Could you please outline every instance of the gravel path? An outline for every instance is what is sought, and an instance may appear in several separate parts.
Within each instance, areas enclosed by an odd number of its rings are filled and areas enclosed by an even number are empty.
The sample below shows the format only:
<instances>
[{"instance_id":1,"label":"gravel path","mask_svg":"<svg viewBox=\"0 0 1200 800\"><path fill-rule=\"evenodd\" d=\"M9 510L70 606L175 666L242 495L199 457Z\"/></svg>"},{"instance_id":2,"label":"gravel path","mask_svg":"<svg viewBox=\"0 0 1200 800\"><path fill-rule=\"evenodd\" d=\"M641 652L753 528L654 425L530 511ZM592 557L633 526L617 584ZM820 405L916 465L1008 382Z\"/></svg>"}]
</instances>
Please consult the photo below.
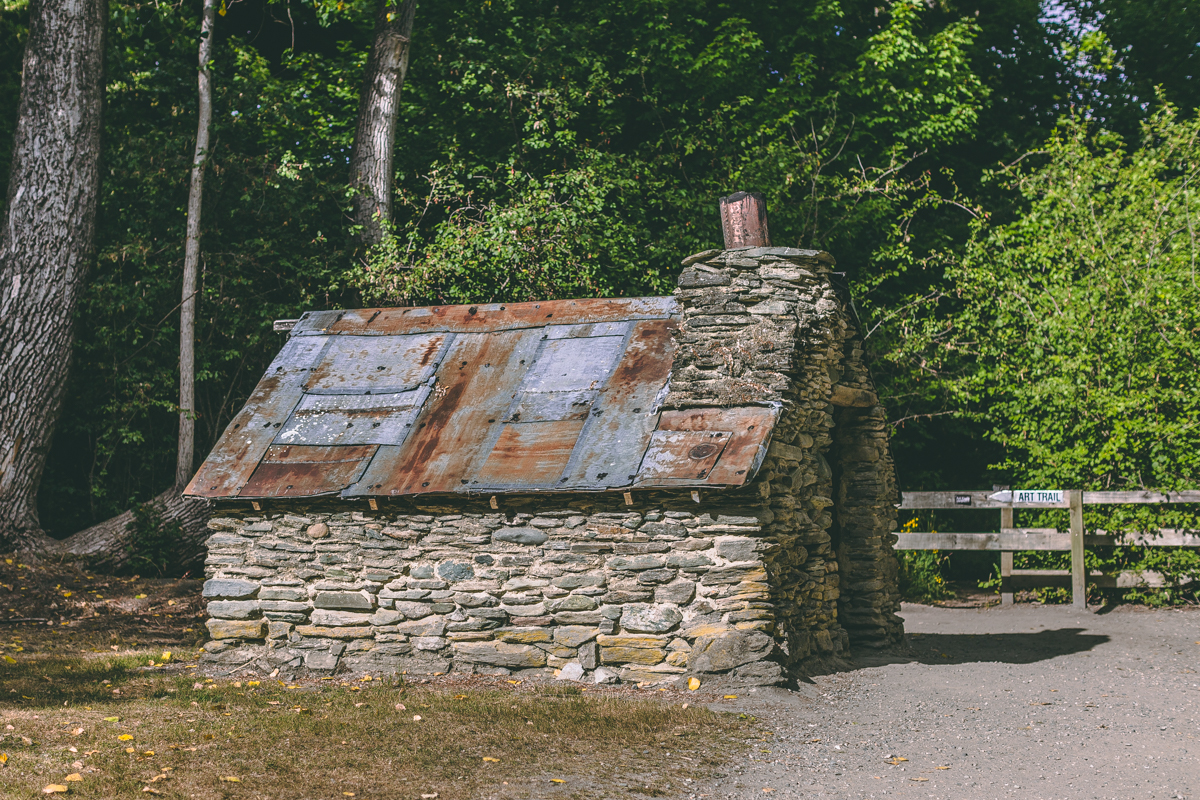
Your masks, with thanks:
<instances>
[{"instance_id":1,"label":"gravel path","mask_svg":"<svg viewBox=\"0 0 1200 800\"><path fill-rule=\"evenodd\" d=\"M1035 606L965 610L904 605L910 655L861 661L854 670L820 677L797 692L759 689L713 707L756 715L774 735L765 735L750 756L715 785L698 788L692 798L873 798L1103 798L1200 798L1200 610L1151 610L1121 607L1108 613Z\"/></svg>"}]
</instances>

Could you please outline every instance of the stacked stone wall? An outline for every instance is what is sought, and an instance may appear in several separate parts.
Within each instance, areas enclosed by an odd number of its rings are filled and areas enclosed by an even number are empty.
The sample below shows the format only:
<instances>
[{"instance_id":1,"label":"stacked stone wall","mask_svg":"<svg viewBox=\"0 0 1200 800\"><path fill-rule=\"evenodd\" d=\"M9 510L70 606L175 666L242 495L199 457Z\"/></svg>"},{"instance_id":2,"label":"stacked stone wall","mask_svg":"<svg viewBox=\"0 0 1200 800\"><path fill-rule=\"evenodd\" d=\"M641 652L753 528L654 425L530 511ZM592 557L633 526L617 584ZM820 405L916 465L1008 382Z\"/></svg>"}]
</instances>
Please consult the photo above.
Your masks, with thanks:
<instances>
[{"instance_id":1,"label":"stacked stone wall","mask_svg":"<svg viewBox=\"0 0 1200 800\"><path fill-rule=\"evenodd\" d=\"M701 508L688 496L657 495L626 506L619 495L562 500L535 497L513 509L491 510L483 500L456 502L454 508L421 506L353 512L337 502L279 504L279 510L220 509L212 520L205 594L210 598L206 660L213 671L335 672L340 671L501 674L569 669L581 680L653 682L699 676L752 684L783 683L787 664L840 653L845 641L829 634L780 640L774 601L782 592L803 597L804 586L772 587L772 575L802 576L777 567L784 547L754 503L718 502Z\"/></svg>"}]
</instances>

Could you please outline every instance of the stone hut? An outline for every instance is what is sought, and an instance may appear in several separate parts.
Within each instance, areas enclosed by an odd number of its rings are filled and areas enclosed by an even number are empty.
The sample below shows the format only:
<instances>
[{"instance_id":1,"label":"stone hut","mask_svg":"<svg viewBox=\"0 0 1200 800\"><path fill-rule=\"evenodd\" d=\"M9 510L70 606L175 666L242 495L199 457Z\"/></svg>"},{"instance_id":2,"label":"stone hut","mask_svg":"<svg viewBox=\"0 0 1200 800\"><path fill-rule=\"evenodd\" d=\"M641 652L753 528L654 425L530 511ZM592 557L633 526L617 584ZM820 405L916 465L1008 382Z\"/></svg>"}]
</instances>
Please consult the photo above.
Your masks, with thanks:
<instances>
[{"instance_id":1,"label":"stone hut","mask_svg":"<svg viewBox=\"0 0 1200 800\"><path fill-rule=\"evenodd\" d=\"M544 673L597 682L712 681L776 685L836 662L852 648L888 646L901 636L894 539L896 490L883 409L876 398L848 302L834 287L832 257L826 252L766 246L766 226L736 215L760 202L756 195L725 198L726 248L687 257L674 296L308 312L296 321L281 351L185 492L214 504L206 567L210 640L204 657L213 669L321 673Z\"/></svg>"}]
</instances>

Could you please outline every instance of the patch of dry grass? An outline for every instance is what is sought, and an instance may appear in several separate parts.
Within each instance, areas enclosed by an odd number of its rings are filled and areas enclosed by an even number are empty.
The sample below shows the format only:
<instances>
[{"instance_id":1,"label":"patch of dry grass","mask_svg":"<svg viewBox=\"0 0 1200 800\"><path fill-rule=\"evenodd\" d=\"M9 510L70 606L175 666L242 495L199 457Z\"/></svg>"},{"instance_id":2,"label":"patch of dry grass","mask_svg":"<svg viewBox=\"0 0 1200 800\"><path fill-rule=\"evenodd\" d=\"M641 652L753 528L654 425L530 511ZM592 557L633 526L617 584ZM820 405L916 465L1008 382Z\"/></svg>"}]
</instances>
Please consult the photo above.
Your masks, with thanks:
<instances>
[{"instance_id":1,"label":"patch of dry grass","mask_svg":"<svg viewBox=\"0 0 1200 800\"><path fill-rule=\"evenodd\" d=\"M68 787L70 795L82 797L305 798L363 798L465 800L469 798L674 796L685 793L685 779L704 778L742 749L748 722L682 704L688 699L645 691L646 700L623 694L488 679L429 686L374 679L309 681L302 685L271 680L209 681L182 665L148 668L157 652L88 658L34 657L0 665L0 751L9 757L0 770L1 796L32 798L52 783Z\"/></svg>"}]
</instances>

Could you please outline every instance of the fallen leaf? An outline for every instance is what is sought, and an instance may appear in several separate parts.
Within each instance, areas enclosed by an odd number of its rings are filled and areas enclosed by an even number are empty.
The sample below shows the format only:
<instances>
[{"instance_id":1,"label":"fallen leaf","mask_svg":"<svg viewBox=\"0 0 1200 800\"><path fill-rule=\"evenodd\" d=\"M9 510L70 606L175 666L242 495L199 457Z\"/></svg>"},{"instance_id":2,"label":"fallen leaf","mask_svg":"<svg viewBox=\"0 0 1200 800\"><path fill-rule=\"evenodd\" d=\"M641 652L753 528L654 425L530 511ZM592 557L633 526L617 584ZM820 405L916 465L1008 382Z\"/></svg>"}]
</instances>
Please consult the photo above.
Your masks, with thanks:
<instances>
[{"instance_id":1,"label":"fallen leaf","mask_svg":"<svg viewBox=\"0 0 1200 800\"><path fill-rule=\"evenodd\" d=\"M395 704L395 709L399 711L405 711L407 710L405 705L400 703Z\"/></svg>"},{"instance_id":2,"label":"fallen leaf","mask_svg":"<svg viewBox=\"0 0 1200 800\"><path fill-rule=\"evenodd\" d=\"M113 717L107 717L103 719L103 721L110 722L118 722L120 718L115 716Z\"/></svg>"},{"instance_id":3,"label":"fallen leaf","mask_svg":"<svg viewBox=\"0 0 1200 800\"><path fill-rule=\"evenodd\" d=\"M67 785L51 784L43 788L42 793L47 794L65 793L69 791Z\"/></svg>"},{"instance_id":4,"label":"fallen leaf","mask_svg":"<svg viewBox=\"0 0 1200 800\"><path fill-rule=\"evenodd\" d=\"M438 793L429 793L427 794L421 794L420 797L424 800L435 800L439 797Z\"/></svg>"},{"instance_id":5,"label":"fallen leaf","mask_svg":"<svg viewBox=\"0 0 1200 800\"><path fill-rule=\"evenodd\" d=\"M128 754L131 754L135 752L135 748L131 747L127 747L124 751Z\"/></svg>"},{"instance_id":6,"label":"fallen leaf","mask_svg":"<svg viewBox=\"0 0 1200 800\"><path fill-rule=\"evenodd\" d=\"M267 701L267 704L274 705L280 705L282 701Z\"/></svg>"},{"instance_id":7,"label":"fallen leaf","mask_svg":"<svg viewBox=\"0 0 1200 800\"><path fill-rule=\"evenodd\" d=\"M13 664L17 663L16 659L9 655L5 655L4 660L8 663Z\"/></svg>"},{"instance_id":8,"label":"fallen leaf","mask_svg":"<svg viewBox=\"0 0 1200 800\"><path fill-rule=\"evenodd\" d=\"M134 737L129 734L122 734L117 737L119 741L131 741Z\"/></svg>"},{"instance_id":9,"label":"fallen leaf","mask_svg":"<svg viewBox=\"0 0 1200 800\"><path fill-rule=\"evenodd\" d=\"M453 698L455 700L462 700L467 699L468 695L462 694L458 694L460 695L454 695Z\"/></svg>"},{"instance_id":10,"label":"fallen leaf","mask_svg":"<svg viewBox=\"0 0 1200 800\"><path fill-rule=\"evenodd\" d=\"M899 764L899 763L908 761L908 759L903 757L896 757L891 759L885 759L886 762L895 765Z\"/></svg>"},{"instance_id":11,"label":"fallen leaf","mask_svg":"<svg viewBox=\"0 0 1200 800\"><path fill-rule=\"evenodd\" d=\"M260 681L248 681L246 685L249 687L256 687L260 685Z\"/></svg>"},{"instance_id":12,"label":"fallen leaf","mask_svg":"<svg viewBox=\"0 0 1200 800\"><path fill-rule=\"evenodd\" d=\"M691 691L695 691L699 689L701 685L701 680L695 677L690 677L687 683L688 689Z\"/></svg>"},{"instance_id":13,"label":"fallen leaf","mask_svg":"<svg viewBox=\"0 0 1200 800\"><path fill-rule=\"evenodd\" d=\"M561 779L550 779L551 782L561 784L565 783L565 780Z\"/></svg>"},{"instance_id":14,"label":"fallen leaf","mask_svg":"<svg viewBox=\"0 0 1200 800\"><path fill-rule=\"evenodd\" d=\"M161 791L155 788L149 786L145 786L142 791L144 793L149 793L155 795L161 795L162 793Z\"/></svg>"},{"instance_id":15,"label":"fallen leaf","mask_svg":"<svg viewBox=\"0 0 1200 800\"><path fill-rule=\"evenodd\" d=\"M65 781L70 782L75 782L84 780L83 779L80 773L73 773L66 776Z\"/></svg>"},{"instance_id":16,"label":"fallen leaf","mask_svg":"<svg viewBox=\"0 0 1200 800\"><path fill-rule=\"evenodd\" d=\"M915 778L910 778L910 781L919 782L926 782L930 779L923 777L913 777Z\"/></svg>"},{"instance_id":17,"label":"fallen leaf","mask_svg":"<svg viewBox=\"0 0 1200 800\"><path fill-rule=\"evenodd\" d=\"M84 734L84 728L80 727L72 731L72 734L77 736L82 734L83 732Z\"/></svg>"},{"instance_id":18,"label":"fallen leaf","mask_svg":"<svg viewBox=\"0 0 1200 800\"><path fill-rule=\"evenodd\" d=\"M33 740L26 736L20 736L23 745L28 746L33 746Z\"/></svg>"},{"instance_id":19,"label":"fallen leaf","mask_svg":"<svg viewBox=\"0 0 1200 800\"><path fill-rule=\"evenodd\" d=\"M0 766L6 766L8 759L8 755L5 753L0 753Z\"/></svg>"},{"instance_id":20,"label":"fallen leaf","mask_svg":"<svg viewBox=\"0 0 1200 800\"><path fill-rule=\"evenodd\" d=\"M518 685L523 682L520 680L508 680L507 683L514 685Z\"/></svg>"},{"instance_id":21,"label":"fallen leaf","mask_svg":"<svg viewBox=\"0 0 1200 800\"><path fill-rule=\"evenodd\" d=\"M484 762L499 763L500 759L492 757L483 757L482 759Z\"/></svg>"},{"instance_id":22,"label":"fallen leaf","mask_svg":"<svg viewBox=\"0 0 1200 800\"><path fill-rule=\"evenodd\" d=\"M237 777L230 776L226 776L219 779L223 782L240 783L241 779Z\"/></svg>"},{"instance_id":23,"label":"fallen leaf","mask_svg":"<svg viewBox=\"0 0 1200 800\"><path fill-rule=\"evenodd\" d=\"M150 750L146 751L144 751L143 755L146 756L154 756L156 751Z\"/></svg>"},{"instance_id":24,"label":"fallen leaf","mask_svg":"<svg viewBox=\"0 0 1200 800\"><path fill-rule=\"evenodd\" d=\"M350 797L354 797L356 793L352 792L342 792L343 796Z\"/></svg>"},{"instance_id":25,"label":"fallen leaf","mask_svg":"<svg viewBox=\"0 0 1200 800\"><path fill-rule=\"evenodd\" d=\"M193 690L198 690L203 688L203 684L198 682L197 682L193 684Z\"/></svg>"},{"instance_id":26,"label":"fallen leaf","mask_svg":"<svg viewBox=\"0 0 1200 800\"><path fill-rule=\"evenodd\" d=\"M724 698L722 699L737 699L738 695L726 695L722 697Z\"/></svg>"},{"instance_id":27,"label":"fallen leaf","mask_svg":"<svg viewBox=\"0 0 1200 800\"><path fill-rule=\"evenodd\" d=\"M769 793L775 791L775 789L767 787L765 787L761 790L765 793Z\"/></svg>"},{"instance_id":28,"label":"fallen leaf","mask_svg":"<svg viewBox=\"0 0 1200 800\"><path fill-rule=\"evenodd\" d=\"M361 707L365 705L365 702L358 702L360 703L356 703L353 705L357 708Z\"/></svg>"},{"instance_id":29,"label":"fallen leaf","mask_svg":"<svg viewBox=\"0 0 1200 800\"><path fill-rule=\"evenodd\" d=\"M936 769L939 770L949 770L951 766L937 766Z\"/></svg>"},{"instance_id":30,"label":"fallen leaf","mask_svg":"<svg viewBox=\"0 0 1200 800\"><path fill-rule=\"evenodd\" d=\"M421 721L422 717L419 715L414 715L413 717L413 721Z\"/></svg>"}]
</instances>

